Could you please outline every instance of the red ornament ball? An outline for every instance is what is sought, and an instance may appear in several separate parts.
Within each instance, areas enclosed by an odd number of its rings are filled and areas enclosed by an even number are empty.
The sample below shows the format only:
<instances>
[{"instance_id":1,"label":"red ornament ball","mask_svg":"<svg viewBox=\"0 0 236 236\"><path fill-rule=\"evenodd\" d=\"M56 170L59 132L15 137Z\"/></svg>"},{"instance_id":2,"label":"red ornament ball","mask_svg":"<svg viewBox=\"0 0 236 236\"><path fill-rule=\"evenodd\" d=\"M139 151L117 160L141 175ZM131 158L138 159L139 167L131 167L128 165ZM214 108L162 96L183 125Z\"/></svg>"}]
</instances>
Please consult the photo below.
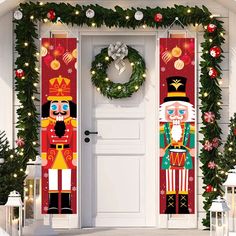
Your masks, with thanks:
<instances>
[{"instance_id":1,"label":"red ornament ball","mask_svg":"<svg viewBox=\"0 0 236 236\"><path fill-rule=\"evenodd\" d=\"M50 10L47 14L48 19L52 20L51 21L55 19L56 18L56 14L54 10Z\"/></svg>"},{"instance_id":2,"label":"red ornament ball","mask_svg":"<svg viewBox=\"0 0 236 236\"><path fill-rule=\"evenodd\" d=\"M157 23L162 22L163 18L162 14L158 13L156 14L155 14L154 19L155 23L156 21Z\"/></svg>"},{"instance_id":3,"label":"red ornament ball","mask_svg":"<svg viewBox=\"0 0 236 236\"><path fill-rule=\"evenodd\" d=\"M191 62L191 58L188 54L184 54L180 59L184 62L185 65L189 65Z\"/></svg>"},{"instance_id":4,"label":"red ornament ball","mask_svg":"<svg viewBox=\"0 0 236 236\"><path fill-rule=\"evenodd\" d=\"M48 66L50 66L50 64L53 60L54 58L49 54L47 54L43 59L44 63Z\"/></svg>"},{"instance_id":5,"label":"red ornament ball","mask_svg":"<svg viewBox=\"0 0 236 236\"><path fill-rule=\"evenodd\" d=\"M17 69L15 73L16 77L18 78L22 78L25 74L23 70L21 69Z\"/></svg>"},{"instance_id":6,"label":"red ornament ball","mask_svg":"<svg viewBox=\"0 0 236 236\"><path fill-rule=\"evenodd\" d=\"M209 69L208 75L209 73L210 78L212 78L212 79L217 77L218 75L218 73L216 69L212 67Z\"/></svg>"},{"instance_id":7,"label":"red ornament ball","mask_svg":"<svg viewBox=\"0 0 236 236\"><path fill-rule=\"evenodd\" d=\"M64 54L65 50L66 49L59 44L56 48L54 52L54 54L58 54L55 56L60 56Z\"/></svg>"},{"instance_id":8,"label":"red ornament ball","mask_svg":"<svg viewBox=\"0 0 236 236\"><path fill-rule=\"evenodd\" d=\"M214 189L212 185L207 185L205 189L206 192L208 193L213 192Z\"/></svg>"},{"instance_id":9,"label":"red ornament ball","mask_svg":"<svg viewBox=\"0 0 236 236\"><path fill-rule=\"evenodd\" d=\"M208 24L207 29L207 30L209 33L213 33L217 28L218 27L214 24Z\"/></svg>"},{"instance_id":10,"label":"red ornament ball","mask_svg":"<svg viewBox=\"0 0 236 236\"><path fill-rule=\"evenodd\" d=\"M216 46L213 46L210 50L210 54L213 58L217 58L221 55L221 51L220 47Z\"/></svg>"}]
</instances>

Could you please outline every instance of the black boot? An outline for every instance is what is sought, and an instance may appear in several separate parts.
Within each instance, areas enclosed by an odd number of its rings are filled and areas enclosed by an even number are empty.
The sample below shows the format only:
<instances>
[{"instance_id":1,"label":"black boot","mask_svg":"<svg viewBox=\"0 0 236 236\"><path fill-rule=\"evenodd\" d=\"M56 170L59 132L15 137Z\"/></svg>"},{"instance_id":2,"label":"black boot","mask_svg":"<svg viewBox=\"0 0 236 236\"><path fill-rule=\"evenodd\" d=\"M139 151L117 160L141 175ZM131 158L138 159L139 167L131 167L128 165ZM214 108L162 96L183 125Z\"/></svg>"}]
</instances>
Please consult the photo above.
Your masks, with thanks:
<instances>
[{"instance_id":1,"label":"black boot","mask_svg":"<svg viewBox=\"0 0 236 236\"><path fill-rule=\"evenodd\" d=\"M166 207L165 214L176 214L176 195L174 194L167 194L166 197Z\"/></svg>"},{"instance_id":2,"label":"black boot","mask_svg":"<svg viewBox=\"0 0 236 236\"><path fill-rule=\"evenodd\" d=\"M69 193L61 193L61 214L72 214L71 203L71 194Z\"/></svg>"},{"instance_id":3,"label":"black boot","mask_svg":"<svg viewBox=\"0 0 236 236\"><path fill-rule=\"evenodd\" d=\"M188 194L179 194L179 214L189 214L188 203Z\"/></svg>"},{"instance_id":4,"label":"black boot","mask_svg":"<svg viewBox=\"0 0 236 236\"><path fill-rule=\"evenodd\" d=\"M50 214L57 214L59 213L58 208L58 193L49 193L49 207L47 213Z\"/></svg>"}]
</instances>

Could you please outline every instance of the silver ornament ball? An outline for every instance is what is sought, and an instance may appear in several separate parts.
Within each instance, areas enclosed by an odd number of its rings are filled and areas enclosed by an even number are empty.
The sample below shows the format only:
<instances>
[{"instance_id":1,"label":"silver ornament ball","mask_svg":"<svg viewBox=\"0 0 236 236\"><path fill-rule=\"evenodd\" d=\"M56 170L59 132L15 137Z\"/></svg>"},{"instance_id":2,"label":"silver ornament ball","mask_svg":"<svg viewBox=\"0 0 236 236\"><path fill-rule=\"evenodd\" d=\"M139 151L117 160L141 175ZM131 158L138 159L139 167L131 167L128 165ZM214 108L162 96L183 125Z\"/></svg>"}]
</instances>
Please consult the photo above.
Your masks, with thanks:
<instances>
[{"instance_id":1,"label":"silver ornament ball","mask_svg":"<svg viewBox=\"0 0 236 236\"><path fill-rule=\"evenodd\" d=\"M140 21L141 20L142 20L144 16L143 14L144 13L140 11L136 11L134 16L136 20Z\"/></svg>"}]
</instances>

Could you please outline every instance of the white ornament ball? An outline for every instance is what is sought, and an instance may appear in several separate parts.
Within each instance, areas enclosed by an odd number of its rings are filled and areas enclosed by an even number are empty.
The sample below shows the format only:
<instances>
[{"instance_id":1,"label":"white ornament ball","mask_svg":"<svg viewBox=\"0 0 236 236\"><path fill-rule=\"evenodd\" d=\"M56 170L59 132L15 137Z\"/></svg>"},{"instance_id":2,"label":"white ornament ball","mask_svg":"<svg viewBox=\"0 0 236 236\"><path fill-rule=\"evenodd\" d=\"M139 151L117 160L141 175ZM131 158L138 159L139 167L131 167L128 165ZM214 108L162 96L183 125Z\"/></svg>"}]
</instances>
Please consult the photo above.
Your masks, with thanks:
<instances>
[{"instance_id":1,"label":"white ornament ball","mask_svg":"<svg viewBox=\"0 0 236 236\"><path fill-rule=\"evenodd\" d=\"M182 70L184 67L184 62L180 59L179 59L175 61L174 65L175 69L180 70Z\"/></svg>"},{"instance_id":2,"label":"white ornament ball","mask_svg":"<svg viewBox=\"0 0 236 236\"><path fill-rule=\"evenodd\" d=\"M140 21L141 20L142 20L144 16L143 14L144 13L140 11L136 11L134 16L136 20Z\"/></svg>"},{"instance_id":3,"label":"white ornament ball","mask_svg":"<svg viewBox=\"0 0 236 236\"><path fill-rule=\"evenodd\" d=\"M89 8L86 12L86 17L88 18L92 18L96 15L95 14L94 10Z\"/></svg>"},{"instance_id":4,"label":"white ornament ball","mask_svg":"<svg viewBox=\"0 0 236 236\"><path fill-rule=\"evenodd\" d=\"M20 10L16 10L14 13L14 18L17 20L21 20L23 16L22 12Z\"/></svg>"}]
</instances>

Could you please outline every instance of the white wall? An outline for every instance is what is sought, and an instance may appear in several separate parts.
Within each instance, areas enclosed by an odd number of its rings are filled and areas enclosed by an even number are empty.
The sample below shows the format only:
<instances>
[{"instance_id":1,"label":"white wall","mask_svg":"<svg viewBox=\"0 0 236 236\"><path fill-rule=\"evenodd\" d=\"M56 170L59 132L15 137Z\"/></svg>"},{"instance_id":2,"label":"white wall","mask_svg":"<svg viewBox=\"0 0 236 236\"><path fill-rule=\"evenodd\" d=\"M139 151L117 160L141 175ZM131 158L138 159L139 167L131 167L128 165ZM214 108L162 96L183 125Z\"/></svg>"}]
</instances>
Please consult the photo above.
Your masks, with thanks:
<instances>
[{"instance_id":1,"label":"white wall","mask_svg":"<svg viewBox=\"0 0 236 236\"><path fill-rule=\"evenodd\" d=\"M13 36L12 21L12 13L10 12L0 17L0 55L0 111L1 109L0 118L0 130L5 130L9 139L10 143L12 143L13 137L13 80L13 51L12 40Z\"/></svg>"}]
</instances>

